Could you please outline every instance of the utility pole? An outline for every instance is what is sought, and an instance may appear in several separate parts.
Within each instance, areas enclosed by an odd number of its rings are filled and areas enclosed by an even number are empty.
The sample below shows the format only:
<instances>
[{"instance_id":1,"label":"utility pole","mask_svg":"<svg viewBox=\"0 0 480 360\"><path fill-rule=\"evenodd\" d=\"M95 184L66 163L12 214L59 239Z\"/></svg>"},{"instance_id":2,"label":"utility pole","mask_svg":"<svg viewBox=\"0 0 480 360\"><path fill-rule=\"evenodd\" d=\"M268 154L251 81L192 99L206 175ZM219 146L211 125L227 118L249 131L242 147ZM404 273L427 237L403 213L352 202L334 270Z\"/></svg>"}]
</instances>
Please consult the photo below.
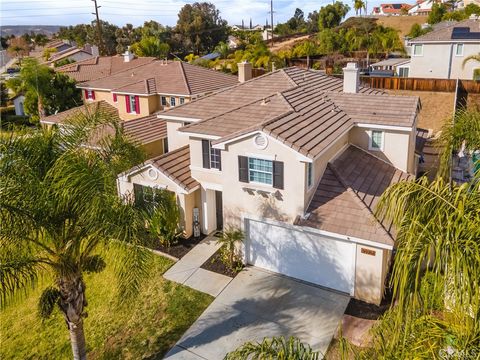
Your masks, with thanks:
<instances>
[{"instance_id":1,"label":"utility pole","mask_svg":"<svg viewBox=\"0 0 480 360\"><path fill-rule=\"evenodd\" d=\"M105 54L104 53L103 41L101 25L99 17L98 9L102 6L100 6L97 5L97 0L91 0L94 2L95 8L95 13L91 13L94 15L96 15L96 24L97 28L98 44L100 56L101 55Z\"/></svg>"},{"instance_id":2,"label":"utility pole","mask_svg":"<svg viewBox=\"0 0 480 360\"><path fill-rule=\"evenodd\" d=\"M274 37L273 33L274 29L273 16L273 0L270 1L271 9L270 8L271 21L271 45L273 48L274 42Z\"/></svg>"}]
</instances>

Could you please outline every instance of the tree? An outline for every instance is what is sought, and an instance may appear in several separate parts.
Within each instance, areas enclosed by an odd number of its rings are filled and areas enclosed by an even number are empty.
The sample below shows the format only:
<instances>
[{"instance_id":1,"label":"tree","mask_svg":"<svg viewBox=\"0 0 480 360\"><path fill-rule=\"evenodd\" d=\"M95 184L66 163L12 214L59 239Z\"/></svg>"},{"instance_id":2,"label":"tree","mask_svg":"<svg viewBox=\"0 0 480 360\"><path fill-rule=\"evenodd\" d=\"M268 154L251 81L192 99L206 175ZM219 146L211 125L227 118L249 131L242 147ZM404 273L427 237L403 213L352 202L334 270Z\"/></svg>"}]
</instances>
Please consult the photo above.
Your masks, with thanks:
<instances>
[{"instance_id":1,"label":"tree","mask_svg":"<svg viewBox=\"0 0 480 360\"><path fill-rule=\"evenodd\" d=\"M34 38L34 42L36 46L44 46L48 43L49 39L48 39L47 35L41 33L37 33Z\"/></svg>"},{"instance_id":2,"label":"tree","mask_svg":"<svg viewBox=\"0 0 480 360\"><path fill-rule=\"evenodd\" d=\"M161 244L168 247L177 242L182 233L182 232L179 226L180 218L180 209L177 202L175 193L165 190L156 190L153 195L151 204L147 205L146 210L149 214L149 228L152 234L154 234L159 240Z\"/></svg>"},{"instance_id":3,"label":"tree","mask_svg":"<svg viewBox=\"0 0 480 360\"><path fill-rule=\"evenodd\" d=\"M308 14L306 26L308 34L309 33L315 33L319 31L319 12L315 10L315 11L312 12Z\"/></svg>"},{"instance_id":4,"label":"tree","mask_svg":"<svg viewBox=\"0 0 480 360\"><path fill-rule=\"evenodd\" d=\"M361 15L363 8L364 10L366 6L364 1L362 0L354 0L354 9L357 16L360 12L360 16Z\"/></svg>"},{"instance_id":5,"label":"tree","mask_svg":"<svg viewBox=\"0 0 480 360\"><path fill-rule=\"evenodd\" d=\"M8 89L5 83L4 81L0 82L0 107L6 107L9 99Z\"/></svg>"},{"instance_id":6,"label":"tree","mask_svg":"<svg viewBox=\"0 0 480 360\"><path fill-rule=\"evenodd\" d=\"M222 41L223 42L219 42L215 48L214 51L220 54L220 58L222 59L226 59L228 56L230 52L230 49L228 44Z\"/></svg>"},{"instance_id":7,"label":"tree","mask_svg":"<svg viewBox=\"0 0 480 360\"><path fill-rule=\"evenodd\" d=\"M432 25L441 22L443 18L447 11L446 7L444 4L434 3L432 6L432 8L427 20L428 24Z\"/></svg>"},{"instance_id":8,"label":"tree","mask_svg":"<svg viewBox=\"0 0 480 360\"><path fill-rule=\"evenodd\" d=\"M147 275L149 263L149 252L138 246L141 242L138 232L144 225L144 218L134 205L119 198L116 191L116 174L142 161L141 152L125 139L121 127L102 112L88 113L69 120L68 132L44 128L26 135L20 134L0 139L1 156L0 161L0 221L3 225L0 229L0 293L3 301L8 300L20 291L26 291L39 282L40 277L53 279L51 285L46 287L39 300L38 310L41 317L48 318L57 306L64 316L70 335L73 359L86 360L86 347L83 326L87 304L83 274L103 271L105 266L102 251L115 251L118 261L116 265L118 282L117 287L119 303L124 303L140 289L142 279ZM101 126L110 126L113 130L113 135L101 138L98 151L88 150L84 146Z\"/></svg>"},{"instance_id":9,"label":"tree","mask_svg":"<svg viewBox=\"0 0 480 360\"><path fill-rule=\"evenodd\" d=\"M270 339L266 338L260 343L255 343L249 342L241 346L236 350L228 354L225 358L225 360L245 359L259 359L296 360L316 360L321 358L321 354L312 350L310 346L302 343L298 338L291 337L287 339L283 337L274 337Z\"/></svg>"},{"instance_id":10,"label":"tree","mask_svg":"<svg viewBox=\"0 0 480 360\"><path fill-rule=\"evenodd\" d=\"M147 56L159 58L165 58L169 55L170 47L167 43L162 43L159 39L153 36L149 36L141 39L139 42L135 43L131 46L131 50L138 56Z\"/></svg>"},{"instance_id":11,"label":"tree","mask_svg":"<svg viewBox=\"0 0 480 360\"><path fill-rule=\"evenodd\" d=\"M45 48L43 51L43 52L42 56L45 61L48 61L51 57L52 55L58 51L57 48Z\"/></svg>"},{"instance_id":12,"label":"tree","mask_svg":"<svg viewBox=\"0 0 480 360\"><path fill-rule=\"evenodd\" d=\"M287 25L292 31L293 32L297 32L305 28L305 24L304 13L301 9L297 8L296 8L295 12L292 18L291 18L287 21Z\"/></svg>"},{"instance_id":13,"label":"tree","mask_svg":"<svg viewBox=\"0 0 480 360\"><path fill-rule=\"evenodd\" d=\"M178 38L185 52L192 52L198 55L204 52L211 52L220 41L226 41L228 36L227 26L227 22L220 17L220 13L213 4L204 2L202 3L195 2L194 4L187 4L182 7L178 15L178 19L175 31Z\"/></svg>"},{"instance_id":14,"label":"tree","mask_svg":"<svg viewBox=\"0 0 480 360\"><path fill-rule=\"evenodd\" d=\"M244 236L243 232L239 229L233 228L228 228L223 231L222 237L217 239L217 243L221 244L224 250L227 255L229 265L232 269L234 267L235 261L236 245L244 241Z\"/></svg>"},{"instance_id":15,"label":"tree","mask_svg":"<svg viewBox=\"0 0 480 360\"><path fill-rule=\"evenodd\" d=\"M132 24L127 24L121 28L117 29L115 34L117 43L116 50L116 54L121 54L125 52L129 46L141 40L140 31L134 28Z\"/></svg>"},{"instance_id":16,"label":"tree","mask_svg":"<svg viewBox=\"0 0 480 360\"><path fill-rule=\"evenodd\" d=\"M330 4L321 8L319 14L319 29L333 28L339 25L342 20L346 15L351 8L347 5L339 1L332 4L334 5Z\"/></svg>"},{"instance_id":17,"label":"tree","mask_svg":"<svg viewBox=\"0 0 480 360\"><path fill-rule=\"evenodd\" d=\"M16 37L18 38L12 38L10 41L9 47L7 48L7 52L13 56L17 58L21 58L25 56L28 56L29 52L29 45L25 40L25 39L21 37Z\"/></svg>"},{"instance_id":18,"label":"tree","mask_svg":"<svg viewBox=\"0 0 480 360\"><path fill-rule=\"evenodd\" d=\"M416 23L414 24L413 24L409 31L408 36L410 38L415 38L423 35L431 31L432 29L432 27L428 26L430 27L422 28L422 26L420 24Z\"/></svg>"},{"instance_id":19,"label":"tree","mask_svg":"<svg viewBox=\"0 0 480 360\"><path fill-rule=\"evenodd\" d=\"M310 68L310 57L317 54L318 52L318 48L315 42L308 40L296 45L293 52L295 56L302 57L307 57L307 68Z\"/></svg>"}]
</instances>

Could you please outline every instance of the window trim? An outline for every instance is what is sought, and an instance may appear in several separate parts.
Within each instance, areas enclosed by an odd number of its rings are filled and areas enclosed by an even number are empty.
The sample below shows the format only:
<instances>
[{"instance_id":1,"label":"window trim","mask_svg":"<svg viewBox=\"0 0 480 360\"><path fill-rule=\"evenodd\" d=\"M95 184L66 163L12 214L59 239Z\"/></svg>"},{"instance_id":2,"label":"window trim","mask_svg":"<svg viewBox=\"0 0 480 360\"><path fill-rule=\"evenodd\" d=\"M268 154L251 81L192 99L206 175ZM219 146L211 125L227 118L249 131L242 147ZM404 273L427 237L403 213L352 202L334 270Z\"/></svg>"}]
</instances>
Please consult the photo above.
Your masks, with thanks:
<instances>
[{"instance_id":1,"label":"window trim","mask_svg":"<svg viewBox=\"0 0 480 360\"><path fill-rule=\"evenodd\" d=\"M170 98L170 105L171 107L175 107L176 105L176 98L172 96Z\"/></svg>"},{"instance_id":2,"label":"window trim","mask_svg":"<svg viewBox=\"0 0 480 360\"><path fill-rule=\"evenodd\" d=\"M129 99L130 109L129 115L130 114L137 114L136 103L135 96L133 95L127 95Z\"/></svg>"},{"instance_id":3,"label":"window trim","mask_svg":"<svg viewBox=\"0 0 480 360\"><path fill-rule=\"evenodd\" d=\"M213 142L209 141L209 159L210 169L213 170L221 171L221 151L220 149L216 149L212 147L212 143ZM212 156L218 156L218 161L212 159ZM217 166L213 164L216 162L218 162Z\"/></svg>"},{"instance_id":4,"label":"window trim","mask_svg":"<svg viewBox=\"0 0 480 360\"><path fill-rule=\"evenodd\" d=\"M412 55L412 56L416 57L420 57L423 56L423 44L413 44ZM415 49L417 46L420 47L421 50L420 54L415 54Z\"/></svg>"},{"instance_id":5,"label":"window trim","mask_svg":"<svg viewBox=\"0 0 480 360\"><path fill-rule=\"evenodd\" d=\"M94 100L94 90L88 89L86 91L87 96L86 97L87 100Z\"/></svg>"},{"instance_id":6,"label":"window trim","mask_svg":"<svg viewBox=\"0 0 480 360\"><path fill-rule=\"evenodd\" d=\"M384 147L385 131L380 130L376 129L373 129L369 131L369 137L368 150L375 151L384 151ZM381 142L380 147L373 147L373 132L377 132L381 133Z\"/></svg>"},{"instance_id":7,"label":"window trim","mask_svg":"<svg viewBox=\"0 0 480 360\"><path fill-rule=\"evenodd\" d=\"M248 156L247 167L248 165L248 177L249 183L257 185L272 187L273 187L274 181L274 160L267 159L259 157ZM258 160L267 161L271 163L271 172L261 170L251 169L250 166L250 160ZM271 182L269 183L262 182L253 180L251 180L251 176L250 176L252 171L260 173L269 174L271 175Z\"/></svg>"},{"instance_id":8,"label":"window trim","mask_svg":"<svg viewBox=\"0 0 480 360\"><path fill-rule=\"evenodd\" d=\"M455 56L458 57L463 57L464 55L464 44L462 43L459 43L455 44ZM461 45L461 54L458 53L459 45Z\"/></svg>"}]
</instances>

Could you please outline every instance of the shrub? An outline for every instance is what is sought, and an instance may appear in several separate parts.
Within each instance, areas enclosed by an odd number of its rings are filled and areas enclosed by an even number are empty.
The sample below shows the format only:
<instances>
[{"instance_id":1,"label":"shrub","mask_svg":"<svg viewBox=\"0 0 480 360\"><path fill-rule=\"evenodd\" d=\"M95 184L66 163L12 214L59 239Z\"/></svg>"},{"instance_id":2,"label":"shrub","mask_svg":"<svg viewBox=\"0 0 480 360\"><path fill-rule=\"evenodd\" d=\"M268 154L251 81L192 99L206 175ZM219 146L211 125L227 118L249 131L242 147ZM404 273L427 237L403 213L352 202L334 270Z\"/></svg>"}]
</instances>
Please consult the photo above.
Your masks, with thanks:
<instances>
[{"instance_id":1,"label":"shrub","mask_svg":"<svg viewBox=\"0 0 480 360\"><path fill-rule=\"evenodd\" d=\"M244 239L244 233L238 228L231 227L226 229L223 233L221 238L218 238L217 242L222 245L222 251L223 253L222 260L226 266L230 267L233 270L235 270L235 264L241 261L240 260L236 253L236 248L237 244L242 243Z\"/></svg>"},{"instance_id":2,"label":"shrub","mask_svg":"<svg viewBox=\"0 0 480 360\"><path fill-rule=\"evenodd\" d=\"M160 243L164 246L168 247L177 242L182 233L179 225L180 219L180 210L176 201L176 198L174 193L167 191L160 191L155 194L155 201L156 205L154 206L149 224L150 231L159 238Z\"/></svg>"}]
</instances>

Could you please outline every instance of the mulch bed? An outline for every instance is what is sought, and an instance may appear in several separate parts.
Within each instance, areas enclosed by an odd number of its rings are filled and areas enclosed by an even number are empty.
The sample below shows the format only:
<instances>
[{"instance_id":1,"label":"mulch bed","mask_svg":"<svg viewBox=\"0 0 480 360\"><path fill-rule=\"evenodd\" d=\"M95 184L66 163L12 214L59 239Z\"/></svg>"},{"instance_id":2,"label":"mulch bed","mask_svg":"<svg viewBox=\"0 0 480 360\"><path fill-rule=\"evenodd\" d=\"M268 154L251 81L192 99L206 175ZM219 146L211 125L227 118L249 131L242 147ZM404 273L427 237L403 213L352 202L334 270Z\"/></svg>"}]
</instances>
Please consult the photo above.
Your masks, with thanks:
<instances>
[{"instance_id":1,"label":"mulch bed","mask_svg":"<svg viewBox=\"0 0 480 360\"><path fill-rule=\"evenodd\" d=\"M158 240L156 242L154 239L150 240L151 242L150 248L166 253L179 259L186 255L190 250L206 237L203 233L199 238L191 237L187 239L182 238L175 244L169 247L166 247L160 244Z\"/></svg>"},{"instance_id":2,"label":"mulch bed","mask_svg":"<svg viewBox=\"0 0 480 360\"><path fill-rule=\"evenodd\" d=\"M203 264L202 264L201 268L207 270L224 275L234 278L240 271L243 267L243 264L240 262L238 262L236 268L240 270L237 271L233 270L222 262L221 255L221 249L219 249Z\"/></svg>"},{"instance_id":3,"label":"mulch bed","mask_svg":"<svg viewBox=\"0 0 480 360\"><path fill-rule=\"evenodd\" d=\"M386 293L379 306L372 304L367 303L363 301L351 298L349 303L346 309L345 314L364 319L371 320L376 320L380 317L390 308L392 301L392 293L391 289L387 288Z\"/></svg>"}]
</instances>

